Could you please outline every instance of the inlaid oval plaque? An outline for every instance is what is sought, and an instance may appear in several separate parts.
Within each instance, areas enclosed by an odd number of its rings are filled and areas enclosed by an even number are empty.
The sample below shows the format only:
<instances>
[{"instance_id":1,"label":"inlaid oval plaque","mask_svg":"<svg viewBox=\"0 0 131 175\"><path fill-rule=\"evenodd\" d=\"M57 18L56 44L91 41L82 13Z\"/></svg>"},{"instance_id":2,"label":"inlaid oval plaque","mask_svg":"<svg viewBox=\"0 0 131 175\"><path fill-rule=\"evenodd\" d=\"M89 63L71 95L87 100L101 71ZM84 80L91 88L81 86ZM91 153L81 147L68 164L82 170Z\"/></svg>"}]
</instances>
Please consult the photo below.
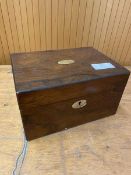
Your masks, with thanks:
<instances>
[{"instance_id":1,"label":"inlaid oval plaque","mask_svg":"<svg viewBox=\"0 0 131 175\"><path fill-rule=\"evenodd\" d=\"M75 101L77 102L73 103L72 108L76 109L81 108L87 105L87 104L86 100L78 100L80 101Z\"/></svg>"},{"instance_id":2,"label":"inlaid oval plaque","mask_svg":"<svg viewBox=\"0 0 131 175\"><path fill-rule=\"evenodd\" d=\"M58 61L58 64L65 64L63 65L67 64L71 64L75 62L74 60L69 59L66 59Z\"/></svg>"}]
</instances>

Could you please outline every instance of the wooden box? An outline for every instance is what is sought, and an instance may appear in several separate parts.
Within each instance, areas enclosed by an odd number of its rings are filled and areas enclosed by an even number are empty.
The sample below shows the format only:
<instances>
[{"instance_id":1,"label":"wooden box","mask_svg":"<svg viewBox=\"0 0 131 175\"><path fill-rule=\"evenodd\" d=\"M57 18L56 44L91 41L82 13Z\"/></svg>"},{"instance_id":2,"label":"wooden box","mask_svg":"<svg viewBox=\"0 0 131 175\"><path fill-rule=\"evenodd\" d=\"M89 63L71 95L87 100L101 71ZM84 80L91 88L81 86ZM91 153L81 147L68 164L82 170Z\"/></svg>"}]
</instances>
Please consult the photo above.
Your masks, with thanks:
<instances>
[{"instance_id":1,"label":"wooden box","mask_svg":"<svg viewBox=\"0 0 131 175\"><path fill-rule=\"evenodd\" d=\"M11 54L16 92L25 132L27 140L30 140L75 126L114 114L115 114L129 76L129 71L98 51L92 48L78 48L74 49L70 49L55 51L46 51L26 53Z\"/></svg>"}]
</instances>

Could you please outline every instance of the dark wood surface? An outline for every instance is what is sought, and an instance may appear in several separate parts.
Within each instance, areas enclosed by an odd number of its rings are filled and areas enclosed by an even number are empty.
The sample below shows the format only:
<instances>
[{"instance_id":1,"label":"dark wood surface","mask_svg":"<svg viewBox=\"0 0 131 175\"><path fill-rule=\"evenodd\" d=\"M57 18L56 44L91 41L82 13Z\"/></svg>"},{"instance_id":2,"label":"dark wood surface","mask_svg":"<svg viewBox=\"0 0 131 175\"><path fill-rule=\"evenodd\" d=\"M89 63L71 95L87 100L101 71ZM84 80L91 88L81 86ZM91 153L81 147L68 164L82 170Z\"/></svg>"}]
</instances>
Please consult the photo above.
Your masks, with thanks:
<instances>
[{"instance_id":1,"label":"dark wood surface","mask_svg":"<svg viewBox=\"0 0 131 175\"><path fill-rule=\"evenodd\" d=\"M29 140L33 139L49 134L69 128L75 126L110 115L115 114L125 86L128 78L125 74L122 76L117 76L103 79L94 81L90 83L86 83L77 85L75 85L75 89L74 94L70 94L70 99L68 94L70 87L66 89L60 90L52 90L51 94L48 99L49 92L47 93L43 91L38 91L30 93L22 94L18 94L18 99L24 125L26 136ZM73 103L79 100L83 100L83 99L87 101L87 105L85 107L77 109L73 109L72 106ZM88 87L85 92L83 87ZM83 88L83 91L79 91L82 89ZM73 90L73 87L70 88Z\"/></svg>"},{"instance_id":2,"label":"dark wood surface","mask_svg":"<svg viewBox=\"0 0 131 175\"><path fill-rule=\"evenodd\" d=\"M20 93L35 90L45 89L62 86L75 83L80 83L80 82L103 78L105 77L124 74L128 74L128 71L124 68L103 54L99 52L93 48L89 47L89 48L66 49L65 50L53 51L47 51L37 52L25 53L11 54L14 76L16 88L17 93ZM113 64L116 68L116 69L95 70L91 67L91 64L96 63L102 63L109 62ZM75 61L75 63L74 64L64 65L59 65L58 62L59 61L65 59L71 59Z\"/></svg>"},{"instance_id":3,"label":"dark wood surface","mask_svg":"<svg viewBox=\"0 0 131 175\"><path fill-rule=\"evenodd\" d=\"M121 98L123 92L129 76L129 71L123 67L108 58L99 52L92 48L81 48L77 49L73 49L57 51L39 52L20 54L16 54L12 55L13 70L15 81L16 91L25 131L26 136L28 140L30 140L68 128L82 124L100 118L115 114ZM102 63L104 62L108 62L112 63L115 67L114 69L98 70L94 70L91 66L92 63ZM87 101L87 105L82 108L76 109L72 109L72 104L77 101L83 99ZM67 59L67 58L75 60L75 64L65 65L58 65L57 62L63 59Z\"/></svg>"}]
</instances>

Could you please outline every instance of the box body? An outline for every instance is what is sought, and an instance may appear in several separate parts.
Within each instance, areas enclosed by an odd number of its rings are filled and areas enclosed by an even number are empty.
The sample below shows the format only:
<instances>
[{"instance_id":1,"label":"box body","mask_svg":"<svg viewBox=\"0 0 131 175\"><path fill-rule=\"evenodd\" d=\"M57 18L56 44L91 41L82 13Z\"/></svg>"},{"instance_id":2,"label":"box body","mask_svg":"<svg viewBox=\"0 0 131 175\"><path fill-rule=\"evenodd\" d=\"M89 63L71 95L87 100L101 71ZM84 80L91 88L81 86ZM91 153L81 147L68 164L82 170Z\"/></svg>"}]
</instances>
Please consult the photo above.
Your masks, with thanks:
<instances>
[{"instance_id":1,"label":"box body","mask_svg":"<svg viewBox=\"0 0 131 175\"><path fill-rule=\"evenodd\" d=\"M70 49L55 51L36 52L28 53L12 54L11 56L17 97L27 140L30 140L59 131L101 118L114 114L115 114L129 76L129 71L98 51L92 48L78 48L74 49Z\"/></svg>"}]
</instances>

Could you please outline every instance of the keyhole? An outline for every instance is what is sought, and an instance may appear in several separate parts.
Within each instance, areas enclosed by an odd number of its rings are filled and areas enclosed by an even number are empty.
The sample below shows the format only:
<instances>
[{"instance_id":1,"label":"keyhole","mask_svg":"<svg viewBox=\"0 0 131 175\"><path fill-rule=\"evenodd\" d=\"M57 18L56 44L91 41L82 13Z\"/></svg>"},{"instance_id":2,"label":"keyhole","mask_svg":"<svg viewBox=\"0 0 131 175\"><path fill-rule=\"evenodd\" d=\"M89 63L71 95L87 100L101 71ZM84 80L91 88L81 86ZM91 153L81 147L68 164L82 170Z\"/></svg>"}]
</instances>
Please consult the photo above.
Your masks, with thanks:
<instances>
[{"instance_id":1,"label":"keyhole","mask_svg":"<svg viewBox=\"0 0 131 175\"><path fill-rule=\"evenodd\" d=\"M81 100L79 103L79 107L81 104Z\"/></svg>"}]
</instances>

